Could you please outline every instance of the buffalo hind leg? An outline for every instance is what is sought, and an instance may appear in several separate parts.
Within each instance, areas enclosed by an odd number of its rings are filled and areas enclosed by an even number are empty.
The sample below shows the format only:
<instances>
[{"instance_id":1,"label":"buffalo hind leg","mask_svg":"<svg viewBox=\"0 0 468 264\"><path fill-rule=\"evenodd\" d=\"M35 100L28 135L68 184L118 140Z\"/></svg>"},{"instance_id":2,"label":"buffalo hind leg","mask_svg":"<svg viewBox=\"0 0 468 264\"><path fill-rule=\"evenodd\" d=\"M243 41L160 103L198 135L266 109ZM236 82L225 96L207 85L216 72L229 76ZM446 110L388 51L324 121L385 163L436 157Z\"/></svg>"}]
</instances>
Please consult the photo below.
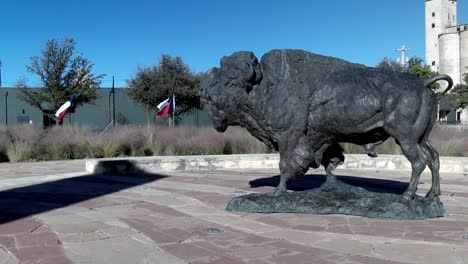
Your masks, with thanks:
<instances>
[{"instance_id":1,"label":"buffalo hind leg","mask_svg":"<svg viewBox=\"0 0 468 264\"><path fill-rule=\"evenodd\" d=\"M412 168L412 173L409 185L403 195L408 198L413 198L417 190L417 184L418 186L420 176L426 166L426 158L421 149L420 145L416 142L404 141L400 141L399 144L402 151L405 157L410 161Z\"/></svg>"},{"instance_id":2,"label":"buffalo hind leg","mask_svg":"<svg viewBox=\"0 0 468 264\"><path fill-rule=\"evenodd\" d=\"M337 185L338 184L342 185L341 184L341 180L340 182L333 173L333 169L334 171L339 165L343 164L344 160L343 150L341 146L340 145L335 143L328 147L325 152L323 156L322 164L325 168L326 174L326 181L324 184L324 186L332 187Z\"/></svg>"},{"instance_id":3,"label":"buffalo hind leg","mask_svg":"<svg viewBox=\"0 0 468 264\"><path fill-rule=\"evenodd\" d=\"M426 195L426 197L431 198L433 198L441 195L440 186L440 181L439 172L440 166L439 155L435 149L431 146L427 140L424 140L421 145L421 150L423 151L426 156L427 160L427 164L429 167L431 171L432 177L432 185L430 190L429 191Z\"/></svg>"}]
</instances>

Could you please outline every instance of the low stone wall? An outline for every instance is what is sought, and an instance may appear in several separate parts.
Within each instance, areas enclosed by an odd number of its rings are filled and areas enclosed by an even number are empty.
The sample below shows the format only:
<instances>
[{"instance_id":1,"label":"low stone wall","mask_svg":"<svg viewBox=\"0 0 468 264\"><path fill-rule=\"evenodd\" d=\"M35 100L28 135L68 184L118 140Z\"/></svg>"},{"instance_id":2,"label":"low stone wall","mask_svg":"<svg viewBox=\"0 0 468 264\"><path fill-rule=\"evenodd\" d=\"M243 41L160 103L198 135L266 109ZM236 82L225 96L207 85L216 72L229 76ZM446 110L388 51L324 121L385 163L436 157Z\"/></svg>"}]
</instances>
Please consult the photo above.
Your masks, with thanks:
<instances>
[{"instance_id":1,"label":"low stone wall","mask_svg":"<svg viewBox=\"0 0 468 264\"><path fill-rule=\"evenodd\" d=\"M252 154L250 155L213 155L191 156L165 156L143 157L116 158L108 159L91 159L86 161L86 171L90 173L129 173L137 171L144 171L153 173L188 170L205 170L228 169L278 169L279 159L279 154ZM366 155L354 154L347 154L345 157L345 163L339 168L354 169L393 170L411 171L411 165L405 157L400 155L380 155L376 158L371 158ZM468 173L468 158L463 157L440 157L441 167L439 172L456 173Z\"/></svg>"},{"instance_id":2,"label":"low stone wall","mask_svg":"<svg viewBox=\"0 0 468 264\"><path fill-rule=\"evenodd\" d=\"M134 170L143 170L149 172L160 172L190 170L204 170L227 169L240 169L263 168L278 168L279 159L279 155L275 154L255 154L251 155L212 155L190 156L164 156L142 157L117 158L103 159L91 159L86 161L86 171L90 173L121 173L130 172Z\"/></svg>"},{"instance_id":3,"label":"low stone wall","mask_svg":"<svg viewBox=\"0 0 468 264\"><path fill-rule=\"evenodd\" d=\"M341 167L352 169L368 169L391 170L400 170L407 171L411 170L411 165L409 161L402 155L380 155L376 158L371 158L366 155L353 154L345 155L345 163ZM440 157L440 172L453 173L468 173L468 158L464 157ZM426 167L426 171L430 171L428 167Z\"/></svg>"}]
</instances>

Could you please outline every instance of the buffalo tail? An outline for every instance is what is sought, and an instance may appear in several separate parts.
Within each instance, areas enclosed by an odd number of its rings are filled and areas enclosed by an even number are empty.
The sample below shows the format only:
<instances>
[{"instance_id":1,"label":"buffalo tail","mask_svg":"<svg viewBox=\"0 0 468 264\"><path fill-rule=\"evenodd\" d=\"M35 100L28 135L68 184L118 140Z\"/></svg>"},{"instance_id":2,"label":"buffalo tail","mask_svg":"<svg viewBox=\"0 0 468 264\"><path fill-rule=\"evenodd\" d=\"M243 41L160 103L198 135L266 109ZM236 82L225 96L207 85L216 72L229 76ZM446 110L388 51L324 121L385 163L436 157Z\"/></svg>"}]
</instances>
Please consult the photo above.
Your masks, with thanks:
<instances>
[{"instance_id":1,"label":"buffalo tail","mask_svg":"<svg viewBox=\"0 0 468 264\"><path fill-rule=\"evenodd\" d=\"M428 87L437 81L442 80L444 80L448 82L448 86L442 93L438 94L438 99L449 91L453 86L453 81L450 76L449 76L445 74L439 74L425 81L424 84L427 88Z\"/></svg>"}]
</instances>

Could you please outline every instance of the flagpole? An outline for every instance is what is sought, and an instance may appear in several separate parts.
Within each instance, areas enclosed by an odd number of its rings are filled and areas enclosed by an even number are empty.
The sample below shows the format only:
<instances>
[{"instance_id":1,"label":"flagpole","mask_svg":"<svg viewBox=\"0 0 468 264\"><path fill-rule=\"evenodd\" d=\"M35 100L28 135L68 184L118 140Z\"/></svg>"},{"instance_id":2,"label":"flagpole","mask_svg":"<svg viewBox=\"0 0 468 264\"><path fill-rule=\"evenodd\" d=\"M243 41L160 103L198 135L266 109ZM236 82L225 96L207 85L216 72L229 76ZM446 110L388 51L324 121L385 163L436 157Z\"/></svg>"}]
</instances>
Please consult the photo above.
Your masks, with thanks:
<instances>
[{"instance_id":1,"label":"flagpole","mask_svg":"<svg viewBox=\"0 0 468 264\"><path fill-rule=\"evenodd\" d=\"M176 80L176 76L174 76L174 84L172 90L172 105L171 107L173 108L172 115L172 125L174 129L175 126L175 108L173 107L175 104L175 97L174 93L175 93Z\"/></svg>"},{"instance_id":2,"label":"flagpole","mask_svg":"<svg viewBox=\"0 0 468 264\"><path fill-rule=\"evenodd\" d=\"M175 97L173 92L172 99L172 105L171 107L173 108L172 115L172 121L173 119L172 124L174 129L175 126L175 107L174 109L175 101Z\"/></svg>"},{"instance_id":3,"label":"flagpole","mask_svg":"<svg viewBox=\"0 0 468 264\"><path fill-rule=\"evenodd\" d=\"M114 80L114 76L112 76L112 89L111 91L112 95L112 99L113 115L113 125L114 127L116 123L115 118L115 93Z\"/></svg>"}]
</instances>

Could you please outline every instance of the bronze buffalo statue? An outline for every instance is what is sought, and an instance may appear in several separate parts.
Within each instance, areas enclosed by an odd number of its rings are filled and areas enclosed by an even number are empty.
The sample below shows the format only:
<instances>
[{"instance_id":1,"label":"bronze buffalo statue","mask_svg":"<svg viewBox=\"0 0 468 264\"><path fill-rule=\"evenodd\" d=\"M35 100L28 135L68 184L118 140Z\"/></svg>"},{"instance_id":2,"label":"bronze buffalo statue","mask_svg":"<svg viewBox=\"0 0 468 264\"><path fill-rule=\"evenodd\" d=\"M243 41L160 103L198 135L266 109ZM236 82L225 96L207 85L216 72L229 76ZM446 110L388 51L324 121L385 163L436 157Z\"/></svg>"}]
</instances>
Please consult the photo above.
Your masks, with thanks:
<instances>
[{"instance_id":1,"label":"bronze buffalo statue","mask_svg":"<svg viewBox=\"0 0 468 264\"><path fill-rule=\"evenodd\" d=\"M368 67L331 57L318 55L300 50L273 50L263 55L260 63L252 52L237 52L222 58L220 68L213 68L204 74L201 81L201 102L212 118L215 128L223 133L229 125L238 125L244 127L254 136L273 149L279 151L281 179L273 194L278 195L286 191L286 183L290 177L304 175L310 167L317 168L321 165L325 167L327 175L325 184L338 183L331 171L344 161L343 150L340 146L339 142L348 142L363 146L372 153L372 146L393 137L412 166L411 181L403 195L409 198L414 196L420 176L427 164L432 172L432 186L426 197L435 197L440 195L439 171L439 155L427 140L435 122L439 96L427 87L439 80L446 80L449 84L443 93L447 92L452 86L452 81L448 75L438 75L425 82L414 76L409 74Z\"/></svg>"}]
</instances>

